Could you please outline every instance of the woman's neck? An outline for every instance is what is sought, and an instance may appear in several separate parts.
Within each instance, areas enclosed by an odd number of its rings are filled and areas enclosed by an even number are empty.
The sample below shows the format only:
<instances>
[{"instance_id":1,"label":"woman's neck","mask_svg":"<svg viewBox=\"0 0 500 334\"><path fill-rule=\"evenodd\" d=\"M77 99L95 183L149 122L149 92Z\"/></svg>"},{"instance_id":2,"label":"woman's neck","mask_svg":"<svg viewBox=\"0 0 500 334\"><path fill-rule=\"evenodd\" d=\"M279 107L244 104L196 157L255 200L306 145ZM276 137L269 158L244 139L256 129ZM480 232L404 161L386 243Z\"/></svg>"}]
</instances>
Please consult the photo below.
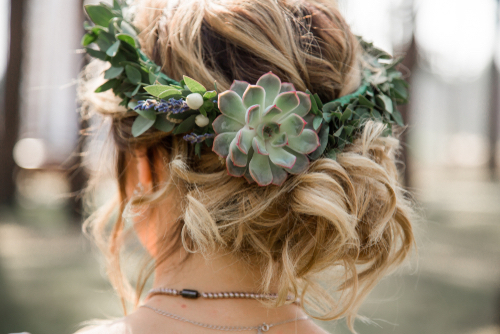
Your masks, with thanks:
<instances>
[{"instance_id":1,"label":"woman's neck","mask_svg":"<svg viewBox=\"0 0 500 334\"><path fill-rule=\"evenodd\" d=\"M183 249L181 249L166 261L158 266L155 272L154 288L162 287L181 290L182 289L193 289L202 292L260 292L260 285L259 278L260 270L251 268L246 264L236 259L229 254L212 256L208 259L199 254L189 254Z\"/></svg>"}]
</instances>

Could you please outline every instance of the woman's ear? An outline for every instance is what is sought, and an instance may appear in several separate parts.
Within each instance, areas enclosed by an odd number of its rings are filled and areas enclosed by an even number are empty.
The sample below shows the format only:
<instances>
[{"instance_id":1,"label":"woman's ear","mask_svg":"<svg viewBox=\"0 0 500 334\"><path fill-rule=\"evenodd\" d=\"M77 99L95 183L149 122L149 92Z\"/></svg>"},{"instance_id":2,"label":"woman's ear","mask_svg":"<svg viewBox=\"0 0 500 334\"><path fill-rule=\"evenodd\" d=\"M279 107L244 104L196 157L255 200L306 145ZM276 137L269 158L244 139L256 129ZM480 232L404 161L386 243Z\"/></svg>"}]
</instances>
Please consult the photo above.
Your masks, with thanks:
<instances>
[{"instance_id":1,"label":"woman's ear","mask_svg":"<svg viewBox=\"0 0 500 334\"><path fill-rule=\"evenodd\" d=\"M139 149L136 149L135 153L136 161L136 167L138 180L140 184L143 188L144 193L148 193L153 189L152 175L151 164L148 157L147 153L147 149L143 148Z\"/></svg>"}]
</instances>

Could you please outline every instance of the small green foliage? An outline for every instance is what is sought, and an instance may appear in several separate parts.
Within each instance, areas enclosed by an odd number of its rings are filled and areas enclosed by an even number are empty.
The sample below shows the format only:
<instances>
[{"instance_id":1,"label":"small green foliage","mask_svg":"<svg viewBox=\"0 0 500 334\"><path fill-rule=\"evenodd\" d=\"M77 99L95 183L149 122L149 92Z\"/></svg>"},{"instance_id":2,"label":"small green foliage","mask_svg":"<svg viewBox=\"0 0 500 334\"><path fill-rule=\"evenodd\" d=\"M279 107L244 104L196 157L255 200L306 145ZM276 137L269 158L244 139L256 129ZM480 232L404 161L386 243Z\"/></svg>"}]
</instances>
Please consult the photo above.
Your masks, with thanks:
<instances>
[{"instance_id":1,"label":"small green foliage","mask_svg":"<svg viewBox=\"0 0 500 334\"><path fill-rule=\"evenodd\" d=\"M116 78L123 73L124 69L123 67L110 67L105 73L105 74L104 78L110 80L108 79L112 79Z\"/></svg>"},{"instance_id":2,"label":"small green foliage","mask_svg":"<svg viewBox=\"0 0 500 334\"><path fill-rule=\"evenodd\" d=\"M259 180L258 184L281 183L286 179L287 173L297 173L305 169L311 160L324 156L335 160L344 148L355 140L367 120L376 120L387 125L383 135L391 135L395 125L404 126L403 119L396 106L408 102L408 85L397 68L402 59L394 59L387 53L360 39L360 43L365 50L365 62L370 65L364 71L363 84L354 92L324 104L317 94L306 91L310 98L311 105L309 110L296 110L303 118L294 116L281 119L272 112L267 117L277 117L274 124L268 120L258 129L252 127L260 122L254 111L249 110L248 119L242 112L234 119L231 96L224 92L219 96L215 82L215 90L209 91L199 82L185 75L180 83L161 72L162 68L156 64L141 51L136 28L124 18L125 0L114 0L112 7L104 3L84 7L93 24L84 23L86 33L82 39L82 44L89 55L112 65L104 74L106 82L96 89L97 93L112 90L115 95L122 99L121 105L136 111L137 115L132 127L132 133L136 138L151 128L174 134L190 134L196 156L201 154L201 141L205 140L205 146L217 148L226 155L226 150L231 150L230 159L226 160L231 174ZM230 148L230 142L226 134L215 140L214 121L221 132L223 127L240 129L247 120L249 124ZM260 84L264 90L278 94L281 83L279 78L273 74L266 74ZM202 94L204 102L198 110L191 110L184 100L192 93ZM245 100L245 112L255 104L262 91L255 89ZM278 101L284 109L294 99L285 94ZM271 137L270 146L261 144L263 134ZM208 117L208 125L203 117L199 118L197 126L195 118L200 115ZM298 92L302 100L307 100L307 95ZM219 108L220 101L226 105ZM248 171L256 173L253 178ZM255 144L248 139L255 138ZM254 152L254 147L258 148L259 152ZM268 153L272 158L265 158Z\"/></svg>"},{"instance_id":3,"label":"small green foliage","mask_svg":"<svg viewBox=\"0 0 500 334\"><path fill-rule=\"evenodd\" d=\"M198 93L202 95L205 94L206 90L206 88L198 82L191 78L186 76L183 77L185 84L192 93Z\"/></svg>"},{"instance_id":4,"label":"small green foliage","mask_svg":"<svg viewBox=\"0 0 500 334\"><path fill-rule=\"evenodd\" d=\"M142 76L140 71L134 67L130 65L127 65L125 68L127 77L130 82L135 85L137 85L141 82Z\"/></svg>"},{"instance_id":5,"label":"small green foliage","mask_svg":"<svg viewBox=\"0 0 500 334\"><path fill-rule=\"evenodd\" d=\"M148 118L142 117L144 116L139 115L135 120L132 126L132 134L135 138L141 135L152 127L156 120L152 120Z\"/></svg>"},{"instance_id":6,"label":"small green foliage","mask_svg":"<svg viewBox=\"0 0 500 334\"><path fill-rule=\"evenodd\" d=\"M97 25L104 27L108 27L109 23L114 17L115 16L109 8L105 5L100 4L102 5L86 5L85 8L86 11L91 20Z\"/></svg>"}]
</instances>

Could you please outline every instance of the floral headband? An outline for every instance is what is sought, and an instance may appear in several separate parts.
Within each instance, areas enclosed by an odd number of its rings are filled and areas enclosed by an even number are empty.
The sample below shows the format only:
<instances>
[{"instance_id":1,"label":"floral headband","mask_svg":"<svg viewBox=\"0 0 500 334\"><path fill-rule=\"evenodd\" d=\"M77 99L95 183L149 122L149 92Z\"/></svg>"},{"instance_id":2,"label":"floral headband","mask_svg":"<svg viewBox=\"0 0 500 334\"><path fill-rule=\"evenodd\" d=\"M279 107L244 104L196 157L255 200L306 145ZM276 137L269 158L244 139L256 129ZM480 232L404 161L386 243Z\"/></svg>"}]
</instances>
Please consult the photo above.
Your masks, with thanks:
<instances>
[{"instance_id":1,"label":"floral headband","mask_svg":"<svg viewBox=\"0 0 500 334\"><path fill-rule=\"evenodd\" d=\"M111 67L104 73L105 83L97 89L97 93L113 90L114 94L122 99L121 104L137 114L132 127L133 136L138 137L152 128L177 135L184 134L183 138L194 145L196 154L200 156L202 145L206 145L226 161L227 170L230 175L244 178L261 186L283 184L289 174L297 174L306 170L311 160L323 157L334 159L359 134L367 120L372 119L386 124L385 135L390 135L394 124L404 126L402 117L396 108L398 104L408 103L408 85L396 67L403 59L393 59L390 55L359 39L364 50L368 64L363 73L363 83L356 92L324 104L316 93L297 91L293 84L281 82L279 77L270 72L262 76L255 85L236 80L228 91L218 92L216 84L210 92L196 80L186 76L179 82L167 77L156 64L141 51L137 35L137 30L126 17L126 2L115 0L112 7L105 4L84 6L94 25L84 24L87 31L81 42L90 56L110 63Z\"/></svg>"}]
</instances>

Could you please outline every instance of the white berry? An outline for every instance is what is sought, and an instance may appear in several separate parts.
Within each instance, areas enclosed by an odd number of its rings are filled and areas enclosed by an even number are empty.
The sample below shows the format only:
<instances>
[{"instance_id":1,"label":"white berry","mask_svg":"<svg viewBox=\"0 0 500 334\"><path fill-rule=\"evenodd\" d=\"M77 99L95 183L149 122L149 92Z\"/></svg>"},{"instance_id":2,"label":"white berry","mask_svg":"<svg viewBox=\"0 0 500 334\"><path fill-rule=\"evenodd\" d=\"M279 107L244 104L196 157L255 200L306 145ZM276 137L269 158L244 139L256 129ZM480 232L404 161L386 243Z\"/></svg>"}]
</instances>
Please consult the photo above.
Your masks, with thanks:
<instances>
[{"instance_id":1,"label":"white berry","mask_svg":"<svg viewBox=\"0 0 500 334\"><path fill-rule=\"evenodd\" d=\"M204 101L202 95L198 93L193 93L189 95L188 95L186 99L186 102L190 109L196 110L200 108L203 105Z\"/></svg>"},{"instance_id":2,"label":"white berry","mask_svg":"<svg viewBox=\"0 0 500 334\"><path fill-rule=\"evenodd\" d=\"M195 122L197 126L202 128L203 127L207 126L209 124L209 120L208 117L205 116L200 114L201 115L197 115L195 119Z\"/></svg>"}]
</instances>

